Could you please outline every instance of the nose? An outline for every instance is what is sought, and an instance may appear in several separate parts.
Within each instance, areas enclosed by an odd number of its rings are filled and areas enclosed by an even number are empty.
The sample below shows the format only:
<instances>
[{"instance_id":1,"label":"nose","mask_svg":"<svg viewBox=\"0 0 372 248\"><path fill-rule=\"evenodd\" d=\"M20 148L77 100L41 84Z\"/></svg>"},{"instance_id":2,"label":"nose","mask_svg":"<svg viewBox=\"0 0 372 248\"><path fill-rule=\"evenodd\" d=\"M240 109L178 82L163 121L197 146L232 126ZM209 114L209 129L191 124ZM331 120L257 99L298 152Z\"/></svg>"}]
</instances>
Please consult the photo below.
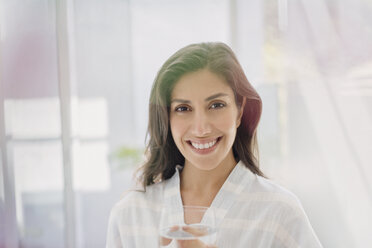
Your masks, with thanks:
<instances>
[{"instance_id":1,"label":"nose","mask_svg":"<svg viewBox=\"0 0 372 248\"><path fill-rule=\"evenodd\" d=\"M206 136L210 134L212 130L210 121L206 113L205 113L201 111L195 111L194 113L194 117L192 120L191 131L192 135L196 136L197 137L202 137Z\"/></svg>"}]
</instances>

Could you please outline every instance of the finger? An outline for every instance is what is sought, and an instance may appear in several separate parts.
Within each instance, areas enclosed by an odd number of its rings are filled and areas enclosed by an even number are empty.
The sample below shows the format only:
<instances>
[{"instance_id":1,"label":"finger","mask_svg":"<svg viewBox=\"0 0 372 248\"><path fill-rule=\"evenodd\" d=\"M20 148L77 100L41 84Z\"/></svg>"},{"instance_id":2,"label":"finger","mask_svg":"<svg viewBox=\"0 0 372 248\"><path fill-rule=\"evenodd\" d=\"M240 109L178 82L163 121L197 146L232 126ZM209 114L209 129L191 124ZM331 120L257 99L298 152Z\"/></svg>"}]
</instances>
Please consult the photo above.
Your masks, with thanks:
<instances>
[{"instance_id":1,"label":"finger","mask_svg":"<svg viewBox=\"0 0 372 248\"><path fill-rule=\"evenodd\" d=\"M165 246L169 245L172 241L173 240L162 236L160 239L160 245ZM168 232L173 232L179 229L179 226L173 226L173 228L172 226Z\"/></svg>"},{"instance_id":2,"label":"finger","mask_svg":"<svg viewBox=\"0 0 372 248\"><path fill-rule=\"evenodd\" d=\"M162 246L166 246L170 244L172 240L173 239L164 238L166 237L161 237L160 240L160 245Z\"/></svg>"},{"instance_id":3,"label":"finger","mask_svg":"<svg viewBox=\"0 0 372 248\"><path fill-rule=\"evenodd\" d=\"M205 228L196 228L188 226L183 226L182 229L187 232L197 237L203 236L207 234L208 234L208 230Z\"/></svg>"},{"instance_id":4,"label":"finger","mask_svg":"<svg viewBox=\"0 0 372 248\"><path fill-rule=\"evenodd\" d=\"M178 248L206 248L209 247L202 242L203 241L198 240L178 240L177 245L178 243Z\"/></svg>"}]
</instances>

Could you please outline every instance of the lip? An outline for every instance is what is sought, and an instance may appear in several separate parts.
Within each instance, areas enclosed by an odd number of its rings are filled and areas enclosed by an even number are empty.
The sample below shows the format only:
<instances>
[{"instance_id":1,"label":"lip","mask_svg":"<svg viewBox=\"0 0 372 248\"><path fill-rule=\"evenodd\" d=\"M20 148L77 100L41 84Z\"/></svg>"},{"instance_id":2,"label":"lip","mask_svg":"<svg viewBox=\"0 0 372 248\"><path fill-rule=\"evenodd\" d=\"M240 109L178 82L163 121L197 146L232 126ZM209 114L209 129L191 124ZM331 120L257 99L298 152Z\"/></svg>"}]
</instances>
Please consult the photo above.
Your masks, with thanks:
<instances>
[{"instance_id":1,"label":"lip","mask_svg":"<svg viewBox=\"0 0 372 248\"><path fill-rule=\"evenodd\" d=\"M222 138L222 136L218 137L217 138L217 140L215 144L211 147L204 149L198 149L193 146L192 147L191 140L188 140L186 143L190 146L191 150L198 154L203 155L208 154L214 151L217 147L217 146ZM192 140L192 142L200 144L208 143L213 141L216 140L216 138L212 139L204 140Z\"/></svg>"}]
</instances>

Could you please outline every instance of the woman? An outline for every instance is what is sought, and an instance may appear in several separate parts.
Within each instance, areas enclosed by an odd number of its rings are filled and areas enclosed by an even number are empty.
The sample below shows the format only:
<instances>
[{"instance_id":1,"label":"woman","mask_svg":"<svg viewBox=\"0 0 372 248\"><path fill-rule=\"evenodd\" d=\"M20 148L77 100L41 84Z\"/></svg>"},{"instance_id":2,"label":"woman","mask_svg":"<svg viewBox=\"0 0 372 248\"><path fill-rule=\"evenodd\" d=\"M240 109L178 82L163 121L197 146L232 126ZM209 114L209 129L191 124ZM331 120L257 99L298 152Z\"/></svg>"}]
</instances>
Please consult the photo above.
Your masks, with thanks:
<instances>
[{"instance_id":1,"label":"woman","mask_svg":"<svg viewBox=\"0 0 372 248\"><path fill-rule=\"evenodd\" d=\"M237 59L231 49L223 43L202 43L190 45L179 50L164 63L155 80L150 97L149 116L149 140L147 148L148 159L142 168L141 181L145 190L128 192L115 206L112 210L109 223L107 247L157 247L160 212L163 205L170 205L176 208L181 208L185 205L212 207L216 210L216 225L219 231L216 244L218 248L246 247L321 247L319 242L297 198L285 189L266 179L258 166L257 155L256 130L261 115L262 103L260 97L248 81ZM181 247L208 247L201 242L196 243L184 242Z\"/></svg>"}]
</instances>

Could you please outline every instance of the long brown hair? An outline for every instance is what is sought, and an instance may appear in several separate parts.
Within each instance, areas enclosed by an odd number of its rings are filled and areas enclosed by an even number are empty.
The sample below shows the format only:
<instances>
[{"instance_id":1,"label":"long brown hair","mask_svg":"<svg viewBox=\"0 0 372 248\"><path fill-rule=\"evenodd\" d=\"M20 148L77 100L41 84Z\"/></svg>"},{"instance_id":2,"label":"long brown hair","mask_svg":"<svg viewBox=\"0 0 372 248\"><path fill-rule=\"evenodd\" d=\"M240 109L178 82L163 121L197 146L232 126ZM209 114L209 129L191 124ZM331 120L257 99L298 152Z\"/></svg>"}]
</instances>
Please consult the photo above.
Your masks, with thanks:
<instances>
[{"instance_id":1,"label":"long brown hair","mask_svg":"<svg viewBox=\"0 0 372 248\"><path fill-rule=\"evenodd\" d=\"M191 44L179 50L166 61L159 71L156 77L151 91L149 107L148 141L146 149L147 160L141 169L141 175L140 180L144 187L155 183L156 181L169 179L175 172L176 165L184 165L184 158L175 144L171 132L169 118L170 100L172 91L176 82L185 74L203 69L207 69L214 73L223 77L227 82L234 92L236 105L239 109L242 104L245 96L246 101L242 118L241 125L238 127L236 136L233 146L234 155L237 160L241 160L255 175L265 176L259 168L258 161L258 149L256 133L257 126L259 122L262 110L262 102L260 97L256 91L249 82L245 75L243 70L232 50L226 44L218 42L205 43Z\"/></svg>"}]
</instances>

